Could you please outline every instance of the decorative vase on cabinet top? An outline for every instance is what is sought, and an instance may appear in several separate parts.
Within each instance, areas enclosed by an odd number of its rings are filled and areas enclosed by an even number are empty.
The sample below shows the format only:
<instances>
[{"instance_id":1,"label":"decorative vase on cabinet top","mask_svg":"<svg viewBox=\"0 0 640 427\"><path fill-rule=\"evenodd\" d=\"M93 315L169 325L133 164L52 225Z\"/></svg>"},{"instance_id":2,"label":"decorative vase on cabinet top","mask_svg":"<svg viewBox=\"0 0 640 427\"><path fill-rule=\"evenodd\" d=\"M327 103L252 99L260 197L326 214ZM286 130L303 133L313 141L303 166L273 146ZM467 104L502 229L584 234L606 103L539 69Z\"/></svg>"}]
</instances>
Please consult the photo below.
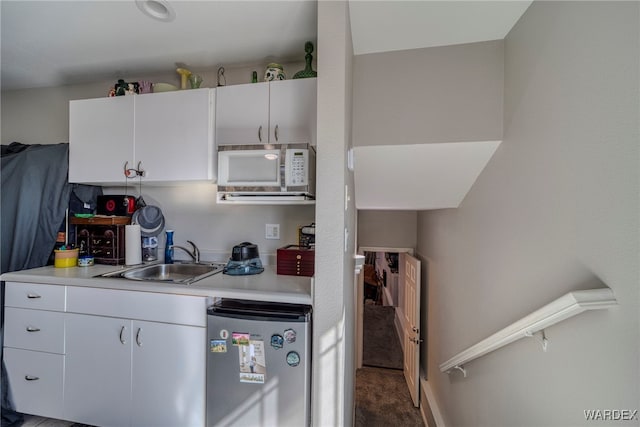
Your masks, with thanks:
<instances>
[{"instance_id":1,"label":"decorative vase on cabinet top","mask_svg":"<svg viewBox=\"0 0 640 427\"><path fill-rule=\"evenodd\" d=\"M305 43L305 53L306 51L305 59L305 69L298 72L293 76L293 79L317 77L317 72L312 69L312 61L313 57L312 54L314 47L312 42L309 41Z\"/></svg>"},{"instance_id":2,"label":"decorative vase on cabinet top","mask_svg":"<svg viewBox=\"0 0 640 427\"><path fill-rule=\"evenodd\" d=\"M285 80L286 78L282 65L275 63L270 63L267 67L264 78L265 82L276 80Z\"/></svg>"}]
</instances>

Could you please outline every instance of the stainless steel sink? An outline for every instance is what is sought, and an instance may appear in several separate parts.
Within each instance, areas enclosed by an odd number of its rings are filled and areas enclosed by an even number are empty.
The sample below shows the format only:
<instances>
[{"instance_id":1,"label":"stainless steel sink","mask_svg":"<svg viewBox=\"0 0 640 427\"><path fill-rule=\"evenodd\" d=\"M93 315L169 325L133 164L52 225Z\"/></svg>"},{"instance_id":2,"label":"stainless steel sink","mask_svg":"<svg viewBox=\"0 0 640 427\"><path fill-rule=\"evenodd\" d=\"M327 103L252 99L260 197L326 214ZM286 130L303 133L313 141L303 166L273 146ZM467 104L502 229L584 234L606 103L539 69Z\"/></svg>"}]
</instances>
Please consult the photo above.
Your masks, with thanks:
<instances>
[{"instance_id":1,"label":"stainless steel sink","mask_svg":"<svg viewBox=\"0 0 640 427\"><path fill-rule=\"evenodd\" d=\"M173 264L154 264L140 267L136 267L123 271L109 273L102 275L102 277L121 278L132 280L166 282L185 284L190 284L209 276L222 271L225 265L221 264L205 264L183 263L175 263Z\"/></svg>"}]
</instances>

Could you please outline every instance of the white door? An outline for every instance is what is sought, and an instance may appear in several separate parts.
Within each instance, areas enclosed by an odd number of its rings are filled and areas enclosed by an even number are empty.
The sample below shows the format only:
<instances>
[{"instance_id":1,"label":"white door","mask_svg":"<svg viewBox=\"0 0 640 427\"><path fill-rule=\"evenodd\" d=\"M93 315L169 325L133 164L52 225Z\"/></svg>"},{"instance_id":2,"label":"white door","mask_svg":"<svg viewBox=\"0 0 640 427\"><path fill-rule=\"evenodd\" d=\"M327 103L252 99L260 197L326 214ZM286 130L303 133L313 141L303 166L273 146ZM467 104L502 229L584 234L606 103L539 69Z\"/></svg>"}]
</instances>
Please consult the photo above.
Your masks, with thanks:
<instances>
[{"instance_id":1,"label":"white door","mask_svg":"<svg viewBox=\"0 0 640 427\"><path fill-rule=\"evenodd\" d=\"M403 327L404 343L404 375L415 407L419 407L419 375L420 353L420 313L420 261L408 254L402 253L400 256L400 261L404 267L404 323Z\"/></svg>"},{"instance_id":2,"label":"white door","mask_svg":"<svg viewBox=\"0 0 640 427\"><path fill-rule=\"evenodd\" d=\"M206 328L144 321L132 321L132 426L172 427L177 426L201 426L205 425L206 353Z\"/></svg>"},{"instance_id":3,"label":"white door","mask_svg":"<svg viewBox=\"0 0 640 427\"><path fill-rule=\"evenodd\" d=\"M146 172L143 181L203 181L213 179L212 169L213 159L213 114L210 102L211 89L195 89L180 91L135 96L135 163L134 168L140 163L140 168Z\"/></svg>"},{"instance_id":4,"label":"white door","mask_svg":"<svg viewBox=\"0 0 640 427\"><path fill-rule=\"evenodd\" d=\"M134 121L134 96L121 96L69 101L69 182L80 183L104 183L108 182L120 184L124 182L124 165L128 161L128 168L133 167Z\"/></svg>"},{"instance_id":5,"label":"white door","mask_svg":"<svg viewBox=\"0 0 640 427\"><path fill-rule=\"evenodd\" d=\"M131 403L131 320L124 319L67 313L65 322L66 332L66 342L64 400L63 409L65 419L92 425L121 427L130 425Z\"/></svg>"}]
</instances>

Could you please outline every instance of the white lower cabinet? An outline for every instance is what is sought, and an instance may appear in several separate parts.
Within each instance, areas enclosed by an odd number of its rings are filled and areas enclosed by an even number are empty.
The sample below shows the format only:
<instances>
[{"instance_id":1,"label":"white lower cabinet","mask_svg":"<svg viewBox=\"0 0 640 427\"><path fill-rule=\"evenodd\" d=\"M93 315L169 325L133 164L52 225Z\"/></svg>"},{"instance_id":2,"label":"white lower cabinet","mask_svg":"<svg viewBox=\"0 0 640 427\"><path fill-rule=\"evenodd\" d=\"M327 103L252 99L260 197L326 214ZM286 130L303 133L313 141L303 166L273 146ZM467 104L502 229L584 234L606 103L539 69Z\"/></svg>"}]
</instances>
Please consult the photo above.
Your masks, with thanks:
<instances>
[{"instance_id":1,"label":"white lower cabinet","mask_svg":"<svg viewBox=\"0 0 640 427\"><path fill-rule=\"evenodd\" d=\"M205 426L205 353L206 331L205 327L181 325L77 314L69 314L66 322L67 342L64 406L64 418L92 425L121 427L125 426L144 427Z\"/></svg>"},{"instance_id":2,"label":"white lower cabinet","mask_svg":"<svg viewBox=\"0 0 640 427\"><path fill-rule=\"evenodd\" d=\"M55 418L63 418L63 394L65 353L64 344L64 314L66 290L64 286L60 286L25 283L7 282L5 292L4 327L4 344L3 357L10 389L10 395L17 411L25 413Z\"/></svg>"},{"instance_id":3,"label":"white lower cabinet","mask_svg":"<svg viewBox=\"0 0 640 427\"><path fill-rule=\"evenodd\" d=\"M67 314L66 323L66 346L67 350L66 361L64 405L64 418L70 420L97 426L131 426L131 391L130 387L131 375L131 320L75 314Z\"/></svg>"},{"instance_id":4,"label":"white lower cabinet","mask_svg":"<svg viewBox=\"0 0 640 427\"><path fill-rule=\"evenodd\" d=\"M7 370L7 375L11 390L11 395L15 408L19 412L54 418L63 418L63 387L64 355L4 347L3 357Z\"/></svg>"},{"instance_id":5,"label":"white lower cabinet","mask_svg":"<svg viewBox=\"0 0 640 427\"><path fill-rule=\"evenodd\" d=\"M133 321L132 334L132 426L205 426L206 358L206 328L199 327L149 322Z\"/></svg>"},{"instance_id":6,"label":"white lower cabinet","mask_svg":"<svg viewBox=\"0 0 640 427\"><path fill-rule=\"evenodd\" d=\"M4 352L3 356L13 402L18 412L105 427L181 427L205 425L206 359L206 297L79 287L9 282L6 287Z\"/></svg>"}]
</instances>

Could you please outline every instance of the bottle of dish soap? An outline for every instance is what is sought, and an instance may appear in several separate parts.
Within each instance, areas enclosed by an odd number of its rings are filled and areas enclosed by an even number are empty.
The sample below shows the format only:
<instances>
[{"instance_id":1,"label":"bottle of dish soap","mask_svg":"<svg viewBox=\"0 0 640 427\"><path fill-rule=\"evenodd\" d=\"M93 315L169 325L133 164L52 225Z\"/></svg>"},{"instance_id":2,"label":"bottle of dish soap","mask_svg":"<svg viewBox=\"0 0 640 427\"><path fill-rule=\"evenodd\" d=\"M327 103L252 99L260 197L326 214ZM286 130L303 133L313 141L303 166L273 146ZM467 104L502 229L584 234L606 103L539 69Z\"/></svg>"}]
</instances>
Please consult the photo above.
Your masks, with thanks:
<instances>
[{"instance_id":1,"label":"bottle of dish soap","mask_svg":"<svg viewBox=\"0 0 640 427\"><path fill-rule=\"evenodd\" d=\"M167 264L173 264L173 257L174 253L173 242L173 235L174 231L172 230L166 230L166 235L165 252L164 263Z\"/></svg>"}]
</instances>

